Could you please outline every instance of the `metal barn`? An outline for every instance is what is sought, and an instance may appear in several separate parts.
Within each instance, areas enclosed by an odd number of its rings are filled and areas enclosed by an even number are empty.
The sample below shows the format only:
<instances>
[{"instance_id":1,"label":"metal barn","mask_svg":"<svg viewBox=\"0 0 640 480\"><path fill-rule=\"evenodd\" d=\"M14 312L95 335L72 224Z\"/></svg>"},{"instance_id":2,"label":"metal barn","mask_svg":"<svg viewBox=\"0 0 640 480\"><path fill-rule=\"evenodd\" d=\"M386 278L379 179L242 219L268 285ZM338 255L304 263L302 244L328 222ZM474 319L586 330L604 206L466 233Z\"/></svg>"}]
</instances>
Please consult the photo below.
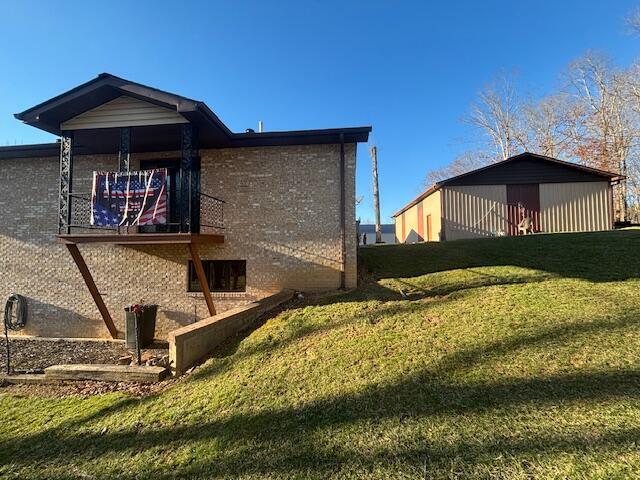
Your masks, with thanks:
<instances>
[{"instance_id":1,"label":"metal barn","mask_svg":"<svg viewBox=\"0 0 640 480\"><path fill-rule=\"evenodd\" d=\"M617 174L575 164L544 156L526 152L508 159L437 183L403 207L394 214L396 236L398 243L410 243L520 234L518 227L524 219L531 223L531 231L550 233L606 230L613 228L613 203L612 186L622 178Z\"/></svg>"}]
</instances>

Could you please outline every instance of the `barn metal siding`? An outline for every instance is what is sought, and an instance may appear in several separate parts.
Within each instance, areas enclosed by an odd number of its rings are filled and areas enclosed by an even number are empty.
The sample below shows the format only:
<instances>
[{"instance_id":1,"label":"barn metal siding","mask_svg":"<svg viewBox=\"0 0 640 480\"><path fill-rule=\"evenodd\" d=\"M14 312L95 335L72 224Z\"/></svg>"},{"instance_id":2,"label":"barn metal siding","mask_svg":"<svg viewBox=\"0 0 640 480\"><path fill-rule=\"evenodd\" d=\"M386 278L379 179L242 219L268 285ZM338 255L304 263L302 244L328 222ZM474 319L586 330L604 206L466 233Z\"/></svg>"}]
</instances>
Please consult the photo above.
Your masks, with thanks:
<instances>
[{"instance_id":1,"label":"barn metal siding","mask_svg":"<svg viewBox=\"0 0 640 480\"><path fill-rule=\"evenodd\" d=\"M61 124L61 130L75 130L101 128L109 128L129 126L138 126L172 124L188 123L188 120L174 110L158 106L151 103L126 96L122 96L83 113Z\"/></svg>"},{"instance_id":2,"label":"barn metal siding","mask_svg":"<svg viewBox=\"0 0 640 480\"><path fill-rule=\"evenodd\" d=\"M507 223L507 194L505 185L473 185L471 186L448 186L442 189L444 197L444 232L446 240L495 236L505 232Z\"/></svg>"},{"instance_id":3,"label":"barn metal siding","mask_svg":"<svg viewBox=\"0 0 640 480\"><path fill-rule=\"evenodd\" d=\"M414 243L418 242L422 240L418 232L418 205L415 205L403 213L405 225L403 232L404 232L403 241L405 243Z\"/></svg>"},{"instance_id":4,"label":"barn metal siding","mask_svg":"<svg viewBox=\"0 0 640 480\"><path fill-rule=\"evenodd\" d=\"M399 243L413 243L428 240L426 231L427 221L427 216L430 216L431 236L431 241L437 241L441 239L441 191L436 191L408 209L395 218L396 226L396 241Z\"/></svg>"},{"instance_id":5,"label":"barn metal siding","mask_svg":"<svg viewBox=\"0 0 640 480\"><path fill-rule=\"evenodd\" d=\"M441 191L436 191L427 197L422 201L424 220L424 225L427 226L427 217L430 216L431 236L429 239L425 234L425 240L430 241L438 241L442 239L441 230L441 213L442 215L441 206Z\"/></svg>"},{"instance_id":6,"label":"barn metal siding","mask_svg":"<svg viewBox=\"0 0 640 480\"><path fill-rule=\"evenodd\" d=\"M575 183L564 183L540 184L541 223L542 231L550 233L607 230L611 228L611 210L609 186L608 182L577 182Z\"/></svg>"}]
</instances>

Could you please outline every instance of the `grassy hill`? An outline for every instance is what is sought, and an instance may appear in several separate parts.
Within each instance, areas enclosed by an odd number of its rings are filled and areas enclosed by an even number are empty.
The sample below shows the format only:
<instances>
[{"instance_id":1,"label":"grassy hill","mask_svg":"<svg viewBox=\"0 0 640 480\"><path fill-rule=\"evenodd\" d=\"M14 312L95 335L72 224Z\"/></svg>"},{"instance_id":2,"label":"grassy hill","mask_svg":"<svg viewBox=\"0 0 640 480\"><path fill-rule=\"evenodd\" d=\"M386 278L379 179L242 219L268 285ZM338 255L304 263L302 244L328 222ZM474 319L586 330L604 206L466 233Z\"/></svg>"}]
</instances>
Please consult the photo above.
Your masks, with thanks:
<instances>
[{"instance_id":1,"label":"grassy hill","mask_svg":"<svg viewBox=\"0 0 640 480\"><path fill-rule=\"evenodd\" d=\"M120 394L58 399L0 394L0 476L10 478L358 478L421 479L469 478L627 478L640 476L640 229L592 234L549 235L404 246L385 246L362 249L361 257L370 272L367 283L353 293L309 299L276 316L246 337L229 344L188 379L157 395L137 399Z\"/></svg>"}]
</instances>

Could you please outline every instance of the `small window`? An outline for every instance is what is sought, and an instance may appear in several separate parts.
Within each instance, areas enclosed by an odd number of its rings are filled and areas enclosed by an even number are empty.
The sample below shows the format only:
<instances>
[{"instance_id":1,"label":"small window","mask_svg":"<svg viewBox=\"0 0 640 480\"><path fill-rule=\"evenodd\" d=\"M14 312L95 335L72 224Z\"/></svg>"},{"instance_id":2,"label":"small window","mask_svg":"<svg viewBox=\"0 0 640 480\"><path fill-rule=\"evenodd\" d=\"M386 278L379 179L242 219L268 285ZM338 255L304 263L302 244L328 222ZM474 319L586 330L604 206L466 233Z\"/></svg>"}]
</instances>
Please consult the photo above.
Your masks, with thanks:
<instances>
[{"instance_id":1,"label":"small window","mask_svg":"<svg viewBox=\"0 0 640 480\"><path fill-rule=\"evenodd\" d=\"M206 260L202 262L205 275L208 281L210 291L215 292L246 292L246 260ZM189 260L189 276L188 291L193 292L201 292L202 290L199 280L192 262Z\"/></svg>"}]
</instances>

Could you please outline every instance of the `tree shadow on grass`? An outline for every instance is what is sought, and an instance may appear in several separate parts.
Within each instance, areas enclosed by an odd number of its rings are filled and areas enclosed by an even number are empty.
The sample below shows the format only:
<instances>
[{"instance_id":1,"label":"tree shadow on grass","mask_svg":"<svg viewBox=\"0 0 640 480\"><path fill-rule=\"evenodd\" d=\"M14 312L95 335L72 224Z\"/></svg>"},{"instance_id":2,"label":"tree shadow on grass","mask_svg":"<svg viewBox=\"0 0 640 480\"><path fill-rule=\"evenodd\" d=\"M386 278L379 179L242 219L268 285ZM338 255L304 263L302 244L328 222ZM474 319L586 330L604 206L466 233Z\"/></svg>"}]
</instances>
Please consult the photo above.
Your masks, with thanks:
<instances>
[{"instance_id":1,"label":"tree shadow on grass","mask_svg":"<svg viewBox=\"0 0 640 480\"><path fill-rule=\"evenodd\" d=\"M382 280L380 283L390 290L396 290L401 291L405 298L411 300L416 300L427 297L435 297L447 295L458 292L493 286L518 285L543 282L552 277L548 274L543 272L534 272L516 275L512 274L500 275L491 274L474 269L466 269L467 277L453 281L449 280L435 281L433 285L425 286L412 279L401 278L397 278Z\"/></svg>"},{"instance_id":2,"label":"tree shadow on grass","mask_svg":"<svg viewBox=\"0 0 640 480\"><path fill-rule=\"evenodd\" d=\"M169 452L177 448L209 442L216 444L200 458L195 456L179 470L179 476L215 476L225 478L244 475L267 476L329 476L344 468L368 469L376 463L391 461L407 463L418 468L425 456L433 469L439 469L455 458L468 468L492 455L524 455L557 452L587 452L596 444L604 448L617 448L640 441L639 428L599 432L594 440L593 432L534 436L490 440L464 439L454 442L424 444L417 438L405 446L379 447L367 452L347 445L329 447L319 442L316 433L351 425L375 424L379 422L423 422L436 418L506 411L526 404L528 410L552 407L556 409L579 402L640 401L640 370L633 368L622 370L595 370L551 375L493 379L485 381L455 381L452 374L489 356L503 356L525 347L568 338L588 332L612 331L637 324L636 312L620 319L583 322L549 328L539 332L451 353L434 366L382 385L371 385L356 392L320 399L304 404L209 418L184 425L152 427L99 434L90 423L104 415L127 415L129 404L125 403L76 422L27 436L9 438L0 443L0 462L18 471L33 464L63 468L71 453L75 461L96 462L103 455L122 454L126 457L150 449ZM175 478L176 472L168 472L158 465L133 473L131 466L123 467L121 478L136 478L147 474L157 478Z\"/></svg>"},{"instance_id":3,"label":"tree shadow on grass","mask_svg":"<svg viewBox=\"0 0 640 480\"><path fill-rule=\"evenodd\" d=\"M120 453L132 454L150 449L170 450L215 439L221 450L209 452L213 458L204 463L187 466L179 475L209 475L227 477L251 474L261 476L302 475L306 471L329 475L345 463L364 466L387 456L412 462L420 461L426 454L432 463L445 462L453 455L463 455L466 463L474 462L478 453L520 454L562 450L567 451L586 450L592 444L581 438L551 436L511 440L497 444L474 441L471 455L466 453L469 446L464 439L458 444L431 444L405 451L401 448L390 451L378 448L374 457L349 447L326 449L315 441L312 433L349 424L390 420L415 422L442 415L455 416L498 410L525 404L535 408L556 407L578 401L606 401L623 397L632 400L640 400L640 370L606 371L543 377L506 379L502 381L456 384L435 381L423 375L415 375L390 385L366 389L357 393L317 401L303 406L230 416L190 425L99 433L91 431L77 432L61 429L13 440L2 445L2 462L15 468L26 467L32 464L63 464L70 453L76 461L94 461L102 456ZM618 432L605 432L602 436L603 445L615 445L640 440L638 429L633 428L622 434ZM153 478L172 478L174 472L168 473L160 468L154 472L137 472L132 478L144 473L153 474Z\"/></svg>"},{"instance_id":4,"label":"tree shadow on grass","mask_svg":"<svg viewBox=\"0 0 640 480\"><path fill-rule=\"evenodd\" d=\"M640 250L640 230L614 231L565 234L545 234L516 237L505 237L407 245L398 245L366 249L361 252L363 262L377 279L414 277L442 271L477 267L498 266L514 266L542 271L568 278L580 278L596 282L617 281L640 277L640 257L633 252Z\"/></svg>"},{"instance_id":5,"label":"tree shadow on grass","mask_svg":"<svg viewBox=\"0 0 640 480\"><path fill-rule=\"evenodd\" d=\"M274 337L268 336L250 346L246 346L239 352L241 343L269 321L277 317L283 311L269 312L250 327L229 338L216 348L203 362L211 358L222 359L231 359L232 362L225 363L219 362L212 365L207 365L192 376L193 380L207 380L213 375L218 375L231 368L244 358L264 353L276 354L280 350L301 340L316 336L322 335L355 323L365 324L373 326L383 319L418 311L426 313L425 304L416 302L397 299L377 302L373 305L367 305L363 308L343 314L340 320L336 321L332 319L324 323L303 324L286 332L279 331ZM289 316L296 316L298 310L303 310L308 307L329 305L336 301L342 302L342 295L337 293L299 301L293 301L285 308ZM442 297L431 299L430 306L439 306L451 301L450 297Z\"/></svg>"}]
</instances>

